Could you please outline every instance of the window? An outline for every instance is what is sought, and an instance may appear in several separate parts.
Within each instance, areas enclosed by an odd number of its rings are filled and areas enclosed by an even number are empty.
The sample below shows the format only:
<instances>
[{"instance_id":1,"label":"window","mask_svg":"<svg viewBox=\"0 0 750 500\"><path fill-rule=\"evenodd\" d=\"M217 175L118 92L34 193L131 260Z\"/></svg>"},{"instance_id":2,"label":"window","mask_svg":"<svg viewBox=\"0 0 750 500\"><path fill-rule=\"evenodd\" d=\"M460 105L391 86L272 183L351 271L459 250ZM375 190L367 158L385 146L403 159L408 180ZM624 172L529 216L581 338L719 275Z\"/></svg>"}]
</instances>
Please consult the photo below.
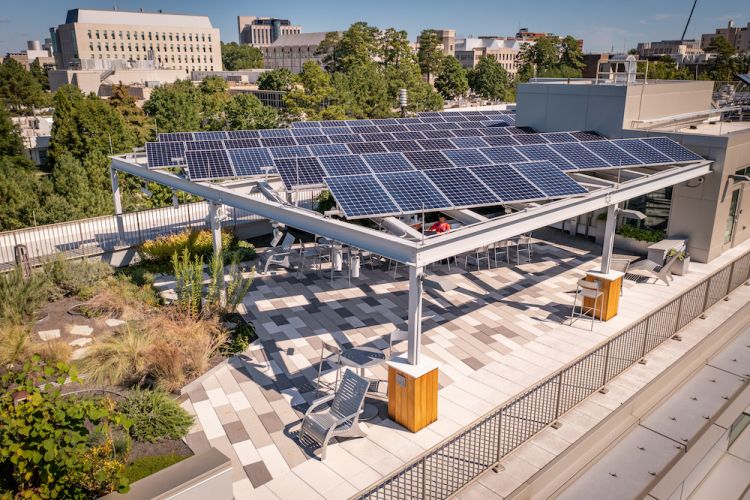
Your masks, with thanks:
<instances>
[{"instance_id":1,"label":"window","mask_svg":"<svg viewBox=\"0 0 750 500\"><path fill-rule=\"evenodd\" d=\"M211 36L212 35L208 34L208 41L211 42Z\"/></svg>"},{"instance_id":2,"label":"window","mask_svg":"<svg viewBox=\"0 0 750 500\"><path fill-rule=\"evenodd\" d=\"M101 51L101 43L97 43L97 51Z\"/></svg>"},{"instance_id":3,"label":"window","mask_svg":"<svg viewBox=\"0 0 750 500\"><path fill-rule=\"evenodd\" d=\"M107 31L104 31L103 33L103 37L104 39L108 39L108 35Z\"/></svg>"},{"instance_id":4,"label":"window","mask_svg":"<svg viewBox=\"0 0 750 500\"><path fill-rule=\"evenodd\" d=\"M96 39L100 39L100 33L98 29L96 32Z\"/></svg>"},{"instance_id":5,"label":"window","mask_svg":"<svg viewBox=\"0 0 750 500\"><path fill-rule=\"evenodd\" d=\"M169 35L169 40L172 41L173 41L173 33L170 32Z\"/></svg>"},{"instance_id":6,"label":"window","mask_svg":"<svg viewBox=\"0 0 750 500\"><path fill-rule=\"evenodd\" d=\"M107 51L109 51L109 46L108 42L105 42L105 51L109 52Z\"/></svg>"},{"instance_id":7,"label":"window","mask_svg":"<svg viewBox=\"0 0 750 500\"><path fill-rule=\"evenodd\" d=\"M202 34L202 41L205 42L206 38L205 39L205 34L206 33Z\"/></svg>"},{"instance_id":8,"label":"window","mask_svg":"<svg viewBox=\"0 0 750 500\"><path fill-rule=\"evenodd\" d=\"M130 40L131 39L131 35L129 31L127 33L126 31L127 40Z\"/></svg>"},{"instance_id":9,"label":"window","mask_svg":"<svg viewBox=\"0 0 750 500\"><path fill-rule=\"evenodd\" d=\"M119 34L119 39L122 40L123 38L123 32L121 31L119 31L118 36Z\"/></svg>"},{"instance_id":10,"label":"window","mask_svg":"<svg viewBox=\"0 0 750 500\"><path fill-rule=\"evenodd\" d=\"M93 43L89 43L89 50L91 51L95 50L94 49Z\"/></svg>"},{"instance_id":11,"label":"window","mask_svg":"<svg viewBox=\"0 0 750 500\"><path fill-rule=\"evenodd\" d=\"M87 34L89 39L92 39L92 32L89 28L89 30L87 30Z\"/></svg>"}]
</instances>

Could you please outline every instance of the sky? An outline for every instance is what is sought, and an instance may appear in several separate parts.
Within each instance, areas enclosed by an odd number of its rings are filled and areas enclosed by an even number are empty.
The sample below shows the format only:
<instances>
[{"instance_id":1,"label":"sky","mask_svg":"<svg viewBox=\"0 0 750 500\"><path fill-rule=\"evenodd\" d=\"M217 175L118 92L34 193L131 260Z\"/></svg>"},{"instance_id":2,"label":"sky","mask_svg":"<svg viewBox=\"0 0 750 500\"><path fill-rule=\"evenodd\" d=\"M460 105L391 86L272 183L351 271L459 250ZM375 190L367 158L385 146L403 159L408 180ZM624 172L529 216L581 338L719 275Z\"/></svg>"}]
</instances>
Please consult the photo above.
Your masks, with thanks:
<instances>
[{"instance_id":1,"label":"sky","mask_svg":"<svg viewBox=\"0 0 750 500\"><path fill-rule=\"evenodd\" d=\"M584 52L592 52L628 49L643 41L679 38L685 25L693 0L539 0L529 1L473 0L469 1L445 0L377 0L373 1L293 0L270 1L190 0L112 0L108 1L82 0L75 2L64 0L0 0L0 54L26 49L26 40L49 38L49 28L64 23L66 11L72 8L112 9L115 4L122 10L162 10L166 12L208 15L214 27L220 28L223 42L237 41L237 15L250 15L288 18L295 24L302 24L304 32L343 30L355 21L364 21L381 28L393 27L407 31L412 41L423 28L454 28L458 37L486 35L511 36L522 26L532 31L571 34L584 40ZM702 33L709 33L733 19L738 26L746 26L750 19L750 2L746 0L699 0L686 38L699 38Z\"/></svg>"}]
</instances>

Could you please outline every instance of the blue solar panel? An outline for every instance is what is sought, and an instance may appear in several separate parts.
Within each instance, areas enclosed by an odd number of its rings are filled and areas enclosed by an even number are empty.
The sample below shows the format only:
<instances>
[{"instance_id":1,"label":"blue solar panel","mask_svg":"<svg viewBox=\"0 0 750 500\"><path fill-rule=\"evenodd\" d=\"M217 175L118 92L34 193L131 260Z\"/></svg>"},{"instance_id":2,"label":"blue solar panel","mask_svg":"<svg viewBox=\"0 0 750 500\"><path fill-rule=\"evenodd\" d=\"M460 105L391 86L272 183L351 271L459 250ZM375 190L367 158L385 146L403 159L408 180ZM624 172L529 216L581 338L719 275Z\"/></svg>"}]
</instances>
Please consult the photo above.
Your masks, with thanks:
<instances>
[{"instance_id":1,"label":"blue solar panel","mask_svg":"<svg viewBox=\"0 0 750 500\"><path fill-rule=\"evenodd\" d=\"M361 126L357 126L351 125L350 128L352 132L358 134L365 134L380 133L380 129L375 125Z\"/></svg>"},{"instance_id":2,"label":"blue solar panel","mask_svg":"<svg viewBox=\"0 0 750 500\"><path fill-rule=\"evenodd\" d=\"M492 161L487 158L476 149L461 149L459 150L445 150L441 152L450 159L452 163L459 167L463 167L492 164Z\"/></svg>"},{"instance_id":3,"label":"blue solar panel","mask_svg":"<svg viewBox=\"0 0 750 500\"><path fill-rule=\"evenodd\" d=\"M548 141L552 143L561 143L578 142L578 139L573 136L569 133L565 132L554 132L548 133L539 134L543 137Z\"/></svg>"},{"instance_id":4,"label":"blue solar panel","mask_svg":"<svg viewBox=\"0 0 750 500\"><path fill-rule=\"evenodd\" d=\"M220 150L224 149L224 145L222 140L199 140L195 141L189 141L185 143L186 150Z\"/></svg>"},{"instance_id":5,"label":"blue solar panel","mask_svg":"<svg viewBox=\"0 0 750 500\"><path fill-rule=\"evenodd\" d=\"M470 207L491 205L500 203L500 199L485 186L466 168L453 168L451 169L435 169L425 170L424 173L441 191L448 199L455 208L466 208Z\"/></svg>"},{"instance_id":6,"label":"blue solar panel","mask_svg":"<svg viewBox=\"0 0 750 500\"><path fill-rule=\"evenodd\" d=\"M351 152L346 144L336 143L338 144L331 144L311 145L309 148L314 156L344 155L350 154Z\"/></svg>"},{"instance_id":7,"label":"blue solar panel","mask_svg":"<svg viewBox=\"0 0 750 500\"><path fill-rule=\"evenodd\" d=\"M486 136L509 136L511 135L505 128L497 127L488 128L480 129L480 132Z\"/></svg>"},{"instance_id":8,"label":"blue solar panel","mask_svg":"<svg viewBox=\"0 0 750 500\"><path fill-rule=\"evenodd\" d=\"M261 138L260 141L263 147L268 147L287 146L291 146L296 145L296 140L292 137L272 137L268 138Z\"/></svg>"},{"instance_id":9,"label":"blue solar panel","mask_svg":"<svg viewBox=\"0 0 750 500\"><path fill-rule=\"evenodd\" d=\"M418 140L427 138L420 132L412 131L411 132L407 131L408 132L400 132L392 134L395 140L399 141L410 140Z\"/></svg>"},{"instance_id":10,"label":"blue solar panel","mask_svg":"<svg viewBox=\"0 0 750 500\"><path fill-rule=\"evenodd\" d=\"M456 146L452 142L447 139L425 139L421 140L416 141L423 149L428 150L435 150L456 149Z\"/></svg>"},{"instance_id":11,"label":"blue solar panel","mask_svg":"<svg viewBox=\"0 0 750 500\"><path fill-rule=\"evenodd\" d=\"M326 177L325 182L347 218L354 218L379 215L379 216L400 214L400 210L372 174L335 177Z\"/></svg>"},{"instance_id":12,"label":"blue solar panel","mask_svg":"<svg viewBox=\"0 0 750 500\"><path fill-rule=\"evenodd\" d=\"M479 137L483 136L482 129L476 128L469 129L456 129L451 132L457 137Z\"/></svg>"},{"instance_id":13,"label":"blue solar panel","mask_svg":"<svg viewBox=\"0 0 750 500\"><path fill-rule=\"evenodd\" d=\"M321 157L320 161L326 171L328 176L352 175L357 174L370 173L370 170L359 155L347 155L345 156L329 156Z\"/></svg>"},{"instance_id":14,"label":"blue solar panel","mask_svg":"<svg viewBox=\"0 0 750 500\"><path fill-rule=\"evenodd\" d=\"M348 144L349 148L351 149L352 153L358 154L369 153L376 153L385 152L386 150L382 144L378 142L363 142L361 143L352 143Z\"/></svg>"},{"instance_id":15,"label":"blue solar panel","mask_svg":"<svg viewBox=\"0 0 750 500\"><path fill-rule=\"evenodd\" d=\"M602 168L607 168L611 165L593 153L582 144L578 142L573 143L563 143L551 144L550 147L567 160L577 169Z\"/></svg>"},{"instance_id":16,"label":"blue solar panel","mask_svg":"<svg viewBox=\"0 0 750 500\"><path fill-rule=\"evenodd\" d=\"M381 125L394 125L398 124L397 120L393 118L384 118L382 119L371 119L372 124L380 126Z\"/></svg>"},{"instance_id":17,"label":"blue solar panel","mask_svg":"<svg viewBox=\"0 0 750 500\"><path fill-rule=\"evenodd\" d=\"M253 176L268 173L269 169L264 169L260 167L271 167L272 170L274 165L267 148L247 148L245 149L234 149L228 151L234 169L238 176Z\"/></svg>"},{"instance_id":18,"label":"blue solar panel","mask_svg":"<svg viewBox=\"0 0 750 500\"><path fill-rule=\"evenodd\" d=\"M604 140L606 139L595 132L589 131L576 131L569 133L579 141L583 142L592 141L597 141Z\"/></svg>"},{"instance_id":19,"label":"blue solar panel","mask_svg":"<svg viewBox=\"0 0 750 500\"><path fill-rule=\"evenodd\" d=\"M517 151L512 147L494 147L490 148L484 148L480 151L491 160L496 163L514 163L528 161L528 159Z\"/></svg>"},{"instance_id":20,"label":"blue solar panel","mask_svg":"<svg viewBox=\"0 0 750 500\"><path fill-rule=\"evenodd\" d=\"M350 128L342 125L337 121L337 126L333 126L321 129L324 134L329 135L348 135L352 133Z\"/></svg>"},{"instance_id":21,"label":"blue solar panel","mask_svg":"<svg viewBox=\"0 0 750 500\"><path fill-rule=\"evenodd\" d=\"M226 149L252 148L256 148L260 147L260 142L258 139L248 138L238 138L236 139L228 139L224 140L224 145Z\"/></svg>"},{"instance_id":22,"label":"blue solar panel","mask_svg":"<svg viewBox=\"0 0 750 500\"><path fill-rule=\"evenodd\" d=\"M146 142L146 150L148 161L148 167L153 168L179 166L185 166L184 142Z\"/></svg>"},{"instance_id":23,"label":"blue solar panel","mask_svg":"<svg viewBox=\"0 0 750 500\"><path fill-rule=\"evenodd\" d=\"M326 136L322 135L320 136L304 136L296 137L296 140L299 145L326 144L330 144L330 139Z\"/></svg>"},{"instance_id":24,"label":"blue solar panel","mask_svg":"<svg viewBox=\"0 0 750 500\"><path fill-rule=\"evenodd\" d=\"M672 140L665 137L654 137L652 138L642 138L641 141L656 149L676 162L687 162L704 160L703 158L677 143Z\"/></svg>"},{"instance_id":25,"label":"blue solar panel","mask_svg":"<svg viewBox=\"0 0 750 500\"><path fill-rule=\"evenodd\" d=\"M158 133L158 142L183 142L190 141L194 140L192 133L188 132L176 132L172 133Z\"/></svg>"},{"instance_id":26,"label":"blue solar panel","mask_svg":"<svg viewBox=\"0 0 750 500\"><path fill-rule=\"evenodd\" d=\"M454 122L446 122L444 123L434 123L433 126L436 130L449 130L458 129L460 128L458 124Z\"/></svg>"},{"instance_id":27,"label":"blue solar panel","mask_svg":"<svg viewBox=\"0 0 750 500\"><path fill-rule=\"evenodd\" d=\"M236 177L228 156L226 150L199 150L197 151L186 151L187 169L189 180L209 180Z\"/></svg>"},{"instance_id":28,"label":"blue solar panel","mask_svg":"<svg viewBox=\"0 0 750 500\"><path fill-rule=\"evenodd\" d=\"M272 147L268 149L271 154L273 158L286 158L303 157L307 157L311 156L311 152L307 146L282 146L280 147Z\"/></svg>"},{"instance_id":29,"label":"blue solar panel","mask_svg":"<svg viewBox=\"0 0 750 500\"><path fill-rule=\"evenodd\" d=\"M349 129L344 121L336 120L326 120L318 122L321 128L327 129L335 127L347 127L347 131ZM341 133L339 132L334 132L337 133Z\"/></svg>"},{"instance_id":30,"label":"blue solar panel","mask_svg":"<svg viewBox=\"0 0 750 500\"><path fill-rule=\"evenodd\" d=\"M428 180L422 172L416 171L384 173L375 176L396 202L403 212L419 212L423 210L431 210L451 207L451 203Z\"/></svg>"},{"instance_id":31,"label":"blue solar panel","mask_svg":"<svg viewBox=\"0 0 750 500\"><path fill-rule=\"evenodd\" d=\"M487 128L492 128L505 127L510 126L510 123L504 120L487 120L481 122L484 127Z\"/></svg>"},{"instance_id":32,"label":"blue solar panel","mask_svg":"<svg viewBox=\"0 0 750 500\"><path fill-rule=\"evenodd\" d=\"M298 121L296 122L292 122L292 125L291 123L292 128L319 128L320 126L319 122Z\"/></svg>"},{"instance_id":33,"label":"blue solar panel","mask_svg":"<svg viewBox=\"0 0 750 500\"><path fill-rule=\"evenodd\" d=\"M372 171L376 173L381 172L389 172L415 170L415 167L410 164L401 153L379 153L377 154L365 154L361 155L363 159L369 166Z\"/></svg>"},{"instance_id":34,"label":"blue solar panel","mask_svg":"<svg viewBox=\"0 0 750 500\"><path fill-rule=\"evenodd\" d=\"M385 148L389 151L394 152L417 151L421 151L422 149L416 141L408 140L401 141L394 141L386 142L382 143Z\"/></svg>"},{"instance_id":35,"label":"blue solar panel","mask_svg":"<svg viewBox=\"0 0 750 500\"><path fill-rule=\"evenodd\" d=\"M522 144L545 144L548 142L544 137L539 134L518 134L513 137Z\"/></svg>"},{"instance_id":36,"label":"blue solar panel","mask_svg":"<svg viewBox=\"0 0 750 500\"><path fill-rule=\"evenodd\" d=\"M436 111L434 115L429 115L421 114L419 115L423 123L439 123L444 122L443 118Z\"/></svg>"},{"instance_id":37,"label":"blue solar panel","mask_svg":"<svg viewBox=\"0 0 750 500\"><path fill-rule=\"evenodd\" d=\"M573 165L558 154L547 145L523 145L521 146L516 146L515 149L531 160L534 161L538 161L547 160L562 170L567 170L576 169Z\"/></svg>"},{"instance_id":38,"label":"blue solar panel","mask_svg":"<svg viewBox=\"0 0 750 500\"><path fill-rule=\"evenodd\" d=\"M286 158L274 160L276 168L286 188L291 189L295 187L318 186L323 184L324 171L320 164L316 158Z\"/></svg>"},{"instance_id":39,"label":"blue solar panel","mask_svg":"<svg viewBox=\"0 0 750 500\"><path fill-rule=\"evenodd\" d=\"M448 113L445 113L444 118L446 122L460 122L467 121L467 118L456 112L452 112Z\"/></svg>"},{"instance_id":40,"label":"blue solar panel","mask_svg":"<svg viewBox=\"0 0 750 500\"><path fill-rule=\"evenodd\" d=\"M429 139L446 138L451 138L455 137L450 130L434 130L432 131L425 131L421 132L425 137Z\"/></svg>"},{"instance_id":41,"label":"blue solar panel","mask_svg":"<svg viewBox=\"0 0 750 500\"><path fill-rule=\"evenodd\" d=\"M544 194L517 171L508 165L493 165L489 166L480 166L470 168L471 172L497 195L504 202L512 202L540 200L546 198Z\"/></svg>"},{"instance_id":42,"label":"blue solar panel","mask_svg":"<svg viewBox=\"0 0 750 500\"><path fill-rule=\"evenodd\" d=\"M541 162L534 162L512 165L519 171L533 184L543 192L547 197L552 198L564 197L584 194L588 191L559 169L547 161Z\"/></svg>"},{"instance_id":43,"label":"blue solar panel","mask_svg":"<svg viewBox=\"0 0 750 500\"><path fill-rule=\"evenodd\" d=\"M292 129L292 135L297 137L304 136L317 136L324 135L320 128L298 128L296 129Z\"/></svg>"},{"instance_id":44,"label":"blue solar panel","mask_svg":"<svg viewBox=\"0 0 750 500\"><path fill-rule=\"evenodd\" d=\"M382 132L392 133L395 132L407 132L408 130L405 125L395 124L382 124L378 126Z\"/></svg>"},{"instance_id":45,"label":"blue solar panel","mask_svg":"<svg viewBox=\"0 0 750 500\"><path fill-rule=\"evenodd\" d=\"M476 148L487 147L489 144L484 141L481 137L462 137L451 139L451 142L458 148L466 149L467 148Z\"/></svg>"},{"instance_id":46,"label":"blue solar panel","mask_svg":"<svg viewBox=\"0 0 750 500\"><path fill-rule=\"evenodd\" d=\"M431 124L425 123L417 123L413 124L407 124L406 126L408 130L413 131L425 131L434 130L434 128Z\"/></svg>"},{"instance_id":47,"label":"blue solar panel","mask_svg":"<svg viewBox=\"0 0 750 500\"><path fill-rule=\"evenodd\" d=\"M649 164L656 164L671 163L672 160L655 149L638 139L620 139L610 141L644 163Z\"/></svg>"},{"instance_id":48,"label":"blue solar panel","mask_svg":"<svg viewBox=\"0 0 750 500\"><path fill-rule=\"evenodd\" d=\"M371 120L365 119L361 119L357 120L344 120L339 122L351 127L353 126L357 126L374 125Z\"/></svg>"},{"instance_id":49,"label":"blue solar panel","mask_svg":"<svg viewBox=\"0 0 750 500\"><path fill-rule=\"evenodd\" d=\"M338 134L334 135L330 135L329 138L332 143L348 143L363 142L360 135L350 134Z\"/></svg>"},{"instance_id":50,"label":"blue solar panel","mask_svg":"<svg viewBox=\"0 0 750 500\"><path fill-rule=\"evenodd\" d=\"M449 168L454 165L439 151L405 151L404 156L418 169L443 168Z\"/></svg>"},{"instance_id":51,"label":"blue solar panel","mask_svg":"<svg viewBox=\"0 0 750 500\"><path fill-rule=\"evenodd\" d=\"M606 140L600 141L589 141L581 144L585 147L597 155L608 163L613 167L622 167L642 164L642 162L626 152L611 142Z\"/></svg>"},{"instance_id":52,"label":"blue solar panel","mask_svg":"<svg viewBox=\"0 0 750 500\"><path fill-rule=\"evenodd\" d=\"M483 128L483 126L481 122L477 120L478 121L473 121L461 122L459 124L460 128L465 129L474 129Z\"/></svg>"},{"instance_id":53,"label":"blue solar panel","mask_svg":"<svg viewBox=\"0 0 750 500\"><path fill-rule=\"evenodd\" d=\"M227 137L230 139L245 139L258 138L260 133L256 130L236 130L234 131L227 131Z\"/></svg>"},{"instance_id":54,"label":"blue solar panel","mask_svg":"<svg viewBox=\"0 0 750 500\"><path fill-rule=\"evenodd\" d=\"M365 134L361 134L362 139L366 142L377 142L390 141L394 140L393 134L385 133L367 133Z\"/></svg>"},{"instance_id":55,"label":"blue solar panel","mask_svg":"<svg viewBox=\"0 0 750 500\"><path fill-rule=\"evenodd\" d=\"M290 129L265 129L259 130L260 138L264 138L292 137L292 133Z\"/></svg>"},{"instance_id":56,"label":"blue solar panel","mask_svg":"<svg viewBox=\"0 0 750 500\"><path fill-rule=\"evenodd\" d=\"M227 139L228 137L225 131L200 131L198 132L193 132L194 140L198 141L209 140L220 140Z\"/></svg>"},{"instance_id":57,"label":"blue solar panel","mask_svg":"<svg viewBox=\"0 0 750 500\"><path fill-rule=\"evenodd\" d=\"M417 124L422 123L420 119L418 118L400 118L396 119L399 124Z\"/></svg>"},{"instance_id":58,"label":"blue solar panel","mask_svg":"<svg viewBox=\"0 0 750 500\"><path fill-rule=\"evenodd\" d=\"M521 144L511 135L506 135L504 136L488 136L484 137L485 142L486 142L492 146L508 146Z\"/></svg>"}]
</instances>

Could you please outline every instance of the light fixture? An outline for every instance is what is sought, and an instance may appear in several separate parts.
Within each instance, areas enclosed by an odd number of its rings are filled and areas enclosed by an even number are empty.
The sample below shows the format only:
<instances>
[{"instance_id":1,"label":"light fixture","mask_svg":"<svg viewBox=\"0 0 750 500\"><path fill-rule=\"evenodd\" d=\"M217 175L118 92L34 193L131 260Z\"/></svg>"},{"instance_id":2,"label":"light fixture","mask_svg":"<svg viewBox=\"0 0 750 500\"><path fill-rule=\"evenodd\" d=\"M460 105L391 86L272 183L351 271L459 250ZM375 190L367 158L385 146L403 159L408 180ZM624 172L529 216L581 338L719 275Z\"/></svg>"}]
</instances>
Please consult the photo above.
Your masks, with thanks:
<instances>
[{"instance_id":1,"label":"light fixture","mask_svg":"<svg viewBox=\"0 0 750 500\"><path fill-rule=\"evenodd\" d=\"M617 212L623 217L632 219L643 220L647 219L647 216L643 213L637 210L629 209L620 209L618 208Z\"/></svg>"}]
</instances>

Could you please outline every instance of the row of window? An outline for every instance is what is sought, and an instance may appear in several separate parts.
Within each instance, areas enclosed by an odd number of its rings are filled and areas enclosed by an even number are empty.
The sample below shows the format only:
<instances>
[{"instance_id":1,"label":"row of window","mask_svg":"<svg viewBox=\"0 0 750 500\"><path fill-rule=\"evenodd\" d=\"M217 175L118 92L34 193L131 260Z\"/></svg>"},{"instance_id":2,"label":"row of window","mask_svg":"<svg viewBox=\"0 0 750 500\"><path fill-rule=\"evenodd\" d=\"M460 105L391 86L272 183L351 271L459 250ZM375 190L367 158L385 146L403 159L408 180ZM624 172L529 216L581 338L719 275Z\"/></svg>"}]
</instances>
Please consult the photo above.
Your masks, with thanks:
<instances>
[{"instance_id":1,"label":"row of window","mask_svg":"<svg viewBox=\"0 0 750 500\"><path fill-rule=\"evenodd\" d=\"M168 57L162 59L161 57L156 60L160 64L169 64L170 62L177 64L170 65L171 69L187 69L189 61L185 57L184 66L182 60L174 61L174 57L171 62ZM214 71L214 66L199 66L191 65L189 69L197 71ZM112 57L107 54L99 54L98 59L118 59L117 54ZM124 54L120 57L125 60L136 60L140 62L141 58L138 54L134 59L129 58ZM148 59L144 56L143 61Z\"/></svg>"},{"instance_id":2,"label":"row of window","mask_svg":"<svg viewBox=\"0 0 750 500\"><path fill-rule=\"evenodd\" d=\"M165 55L164 57L158 55L156 59L159 63L165 62L163 63L173 62L182 63L183 59L182 55L174 56ZM185 63L191 62L192 63L200 63L201 59L200 55L197 56L191 55L188 61L188 55L185 55L184 60ZM109 59L111 58L116 59L118 58L118 54L109 55L111 54L99 54L99 59L105 58ZM208 57L204 55L202 62L205 63L209 63L213 64L213 56ZM145 60L153 58L153 53L151 57L144 53L143 59ZM131 55L122 54L120 58L125 59L133 56ZM140 60L141 58L140 54L135 54L136 60Z\"/></svg>"},{"instance_id":3,"label":"row of window","mask_svg":"<svg viewBox=\"0 0 750 500\"><path fill-rule=\"evenodd\" d=\"M162 52L162 48L158 42L154 50L154 44L150 44L148 51L149 50L158 52ZM127 49L129 51L139 51L140 49L138 44L133 45L128 42ZM189 51L187 45L182 45L182 51L187 52L193 52L193 45L189 45ZM201 46L195 46L196 52L206 52L206 45ZM109 42L104 42L104 51L110 51L110 46ZM102 46L101 42L96 42L96 50L100 51L102 50ZM118 51L118 45L115 43L112 44L112 51ZM125 44L121 43L119 46L119 51L125 51ZM89 42L89 50L94 51L94 42ZM175 51L175 45L170 44L169 49L170 53ZM176 47L176 52L182 52L179 43ZM145 43L141 47L144 52L148 50ZM212 54L212 47L208 45L208 52ZM164 43L163 51L167 51L167 45Z\"/></svg>"},{"instance_id":4,"label":"row of window","mask_svg":"<svg viewBox=\"0 0 750 500\"><path fill-rule=\"evenodd\" d=\"M180 41L180 35L183 41L194 41L211 42L211 34L175 33L170 33L162 32L160 37L160 32L138 32L134 31L132 34L132 39L137 41L140 34L140 40L146 40L146 35L149 40L157 40L167 41L167 34L170 41ZM116 32L113 30L96 30L93 32L89 29L87 32L89 40L94 38L98 39L102 38L116 40ZM123 32L127 40L131 40L131 31L118 31L117 33L120 40L123 40Z\"/></svg>"}]
</instances>

